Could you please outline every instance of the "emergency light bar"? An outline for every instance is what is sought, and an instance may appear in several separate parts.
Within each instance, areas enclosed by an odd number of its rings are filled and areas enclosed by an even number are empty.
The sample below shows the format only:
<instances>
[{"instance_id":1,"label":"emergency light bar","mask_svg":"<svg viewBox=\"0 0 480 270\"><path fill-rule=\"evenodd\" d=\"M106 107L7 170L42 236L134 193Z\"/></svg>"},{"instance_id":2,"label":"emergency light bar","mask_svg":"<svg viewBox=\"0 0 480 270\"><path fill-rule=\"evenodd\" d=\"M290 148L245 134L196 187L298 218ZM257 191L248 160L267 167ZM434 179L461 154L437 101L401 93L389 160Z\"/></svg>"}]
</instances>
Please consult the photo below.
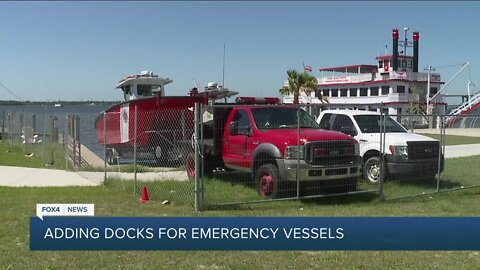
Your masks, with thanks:
<instances>
[{"instance_id":1,"label":"emergency light bar","mask_svg":"<svg viewBox=\"0 0 480 270\"><path fill-rule=\"evenodd\" d=\"M280 99L275 97L237 97L234 101L238 104L246 104L250 105L257 104L280 104Z\"/></svg>"}]
</instances>

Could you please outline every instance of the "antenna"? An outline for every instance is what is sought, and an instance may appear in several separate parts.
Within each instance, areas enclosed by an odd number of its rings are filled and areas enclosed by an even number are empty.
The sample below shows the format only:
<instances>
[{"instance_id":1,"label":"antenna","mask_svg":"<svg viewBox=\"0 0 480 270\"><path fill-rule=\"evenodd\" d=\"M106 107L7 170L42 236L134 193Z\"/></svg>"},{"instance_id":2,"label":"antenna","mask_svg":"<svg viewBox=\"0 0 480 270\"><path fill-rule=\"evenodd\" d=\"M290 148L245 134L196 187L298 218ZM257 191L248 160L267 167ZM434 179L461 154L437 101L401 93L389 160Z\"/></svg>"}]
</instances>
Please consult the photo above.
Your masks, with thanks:
<instances>
[{"instance_id":1,"label":"antenna","mask_svg":"<svg viewBox=\"0 0 480 270\"><path fill-rule=\"evenodd\" d=\"M222 82L222 87L225 87L225 45L224 43L223 52L223 67Z\"/></svg>"}]
</instances>

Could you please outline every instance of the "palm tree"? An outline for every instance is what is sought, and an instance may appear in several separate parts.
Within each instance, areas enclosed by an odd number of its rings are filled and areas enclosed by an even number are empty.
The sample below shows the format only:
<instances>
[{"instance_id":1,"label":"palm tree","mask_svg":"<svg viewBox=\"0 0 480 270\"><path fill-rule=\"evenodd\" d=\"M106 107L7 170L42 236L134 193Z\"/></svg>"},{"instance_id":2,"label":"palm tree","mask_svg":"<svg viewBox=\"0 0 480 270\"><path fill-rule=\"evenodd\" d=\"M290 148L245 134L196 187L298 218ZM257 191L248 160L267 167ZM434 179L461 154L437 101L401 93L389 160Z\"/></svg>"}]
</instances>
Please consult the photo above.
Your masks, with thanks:
<instances>
[{"instance_id":1,"label":"palm tree","mask_svg":"<svg viewBox=\"0 0 480 270\"><path fill-rule=\"evenodd\" d=\"M288 85L279 90L280 94L284 95L288 95L293 94L294 96L294 104L299 104L299 96L301 92L305 92L308 95L315 89L318 84L316 77L313 76L306 72L300 73L292 69L287 71L288 79Z\"/></svg>"}]
</instances>

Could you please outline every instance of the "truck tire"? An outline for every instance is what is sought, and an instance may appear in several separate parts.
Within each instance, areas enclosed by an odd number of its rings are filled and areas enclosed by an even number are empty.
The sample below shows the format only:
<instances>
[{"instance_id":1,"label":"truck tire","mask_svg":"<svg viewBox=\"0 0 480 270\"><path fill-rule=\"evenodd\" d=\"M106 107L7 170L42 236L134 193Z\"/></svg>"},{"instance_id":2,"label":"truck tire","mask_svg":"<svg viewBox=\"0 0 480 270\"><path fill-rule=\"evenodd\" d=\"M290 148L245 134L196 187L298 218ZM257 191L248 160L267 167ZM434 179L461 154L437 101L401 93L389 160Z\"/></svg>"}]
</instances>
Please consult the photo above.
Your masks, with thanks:
<instances>
[{"instance_id":1,"label":"truck tire","mask_svg":"<svg viewBox=\"0 0 480 270\"><path fill-rule=\"evenodd\" d=\"M161 165L162 163L162 156L163 156L165 152L162 148L160 144L158 144L153 147L153 154L155 158L155 160L157 165Z\"/></svg>"},{"instance_id":2,"label":"truck tire","mask_svg":"<svg viewBox=\"0 0 480 270\"><path fill-rule=\"evenodd\" d=\"M381 169L380 171L381 165L381 161L379 157L377 156L373 156L368 159L365 163L363 169L363 178L368 182L374 184L378 184L381 174Z\"/></svg>"},{"instance_id":3,"label":"truck tire","mask_svg":"<svg viewBox=\"0 0 480 270\"><path fill-rule=\"evenodd\" d=\"M106 162L110 165L116 165L118 162L118 156L115 155L115 152L113 148L110 148L106 149Z\"/></svg>"},{"instance_id":4,"label":"truck tire","mask_svg":"<svg viewBox=\"0 0 480 270\"><path fill-rule=\"evenodd\" d=\"M279 169L273 164L268 163L260 166L256 173L255 178L255 183L258 193L263 197L271 199L278 198L280 193L279 182L280 184L281 180Z\"/></svg>"}]
</instances>

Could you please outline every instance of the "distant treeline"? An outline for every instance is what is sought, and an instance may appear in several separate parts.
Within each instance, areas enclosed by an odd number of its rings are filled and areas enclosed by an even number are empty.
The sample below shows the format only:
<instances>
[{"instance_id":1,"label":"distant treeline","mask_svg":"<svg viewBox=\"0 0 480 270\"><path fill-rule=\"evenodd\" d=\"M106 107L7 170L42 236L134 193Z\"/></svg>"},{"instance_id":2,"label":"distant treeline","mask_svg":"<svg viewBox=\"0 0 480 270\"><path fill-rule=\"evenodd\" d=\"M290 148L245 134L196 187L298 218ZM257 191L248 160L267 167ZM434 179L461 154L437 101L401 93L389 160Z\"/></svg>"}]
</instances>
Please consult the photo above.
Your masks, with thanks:
<instances>
[{"instance_id":1,"label":"distant treeline","mask_svg":"<svg viewBox=\"0 0 480 270\"><path fill-rule=\"evenodd\" d=\"M29 104L44 105L42 104L51 105L57 104L68 105L76 105L89 104L102 105L117 104L121 102L122 101L95 101L91 100L85 101L26 101L4 100L0 100L0 105L22 105Z\"/></svg>"}]
</instances>

